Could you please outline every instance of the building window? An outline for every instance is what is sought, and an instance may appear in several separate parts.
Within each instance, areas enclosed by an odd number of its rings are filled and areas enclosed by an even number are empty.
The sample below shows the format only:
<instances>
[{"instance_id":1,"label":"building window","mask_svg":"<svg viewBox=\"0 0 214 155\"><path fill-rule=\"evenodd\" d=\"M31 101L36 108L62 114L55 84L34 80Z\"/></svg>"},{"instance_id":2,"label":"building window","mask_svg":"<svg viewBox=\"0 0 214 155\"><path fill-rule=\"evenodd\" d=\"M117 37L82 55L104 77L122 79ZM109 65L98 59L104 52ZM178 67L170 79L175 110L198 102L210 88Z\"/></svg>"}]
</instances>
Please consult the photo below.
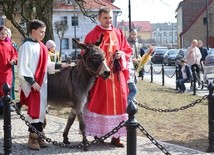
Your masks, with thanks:
<instances>
[{"instance_id":1,"label":"building window","mask_svg":"<svg viewBox=\"0 0 214 155\"><path fill-rule=\"evenodd\" d=\"M0 25L4 25L5 23L4 24L4 19L2 18L0 18Z\"/></svg>"},{"instance_id":2,"label":"building window","mask_svg":"<svg viewBox=\"0 0 214 155\"><path fill-rule=\"evenodd\" d=\"M63 23L67 25L68 21L67 23L67 16L62 16L61 18L61 22L65 22Z\"/></svg>"},{"instance_id":3,"label":"building window","mask_svg":"<svg viewBox=\"0 0 214 155\"><path fill-rule=\"evenodd\" d=\"M69 39L67 38L63 38L62 41L62 48L63 50L68 49L69 49Z\"/></svg>"},{"instance_id":4,"label":"building window","mask_svg":"<svg viewBox=\"0 0 214 155\"><path fill-rule=\"evenodd\" d=\"M74 26L78 26L78 17L76 16L72 16L71 19L71 25Z\"/></svg>"},{"instance_id":5,"label":"building window","mask_svg":"<svg viewBox=\"0 0 214 155\"><path fill-rule=\"evenodd\" d=\"M73 43L72 41L72 49L78 49L79 48L74 41ZM80 41L80 38L76 38L77 39L76 40ZM72 38L72 39L76 39L74 38Z\"/></svg>"}]
</instances>

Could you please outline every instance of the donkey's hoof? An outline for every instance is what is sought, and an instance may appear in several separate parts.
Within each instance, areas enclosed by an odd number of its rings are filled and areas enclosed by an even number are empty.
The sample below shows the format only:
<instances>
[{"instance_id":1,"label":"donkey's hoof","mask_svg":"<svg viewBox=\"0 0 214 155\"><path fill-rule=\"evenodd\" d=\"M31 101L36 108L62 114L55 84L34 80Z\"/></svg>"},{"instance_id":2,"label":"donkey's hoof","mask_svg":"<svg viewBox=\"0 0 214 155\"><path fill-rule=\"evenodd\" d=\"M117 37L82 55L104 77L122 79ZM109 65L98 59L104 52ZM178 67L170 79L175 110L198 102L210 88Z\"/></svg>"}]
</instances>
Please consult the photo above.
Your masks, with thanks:
<instances>
[{"instance_id":1,"label":"donkey's hoof","mask_svg":"<svg viewBox=\"0 0 214 155\"><path fill-rule=\"evenodd\" d=\"M63 142L65 144L71 144L68 139L64 139Z\"/></svg>"}]
</instances>

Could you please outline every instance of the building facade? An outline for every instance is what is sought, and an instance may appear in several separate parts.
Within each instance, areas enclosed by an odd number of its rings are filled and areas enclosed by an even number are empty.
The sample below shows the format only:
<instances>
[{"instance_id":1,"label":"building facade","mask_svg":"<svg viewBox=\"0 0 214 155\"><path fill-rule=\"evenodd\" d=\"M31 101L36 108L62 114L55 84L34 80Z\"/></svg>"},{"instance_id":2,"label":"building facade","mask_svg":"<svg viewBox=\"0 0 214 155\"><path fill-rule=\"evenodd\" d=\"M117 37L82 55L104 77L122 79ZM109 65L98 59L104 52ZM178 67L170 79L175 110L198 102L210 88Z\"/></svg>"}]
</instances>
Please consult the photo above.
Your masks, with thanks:
<instances>
[{"instance_id":1,"label":"building facade","mask_svg":"<svg viewBox=\"0 0 214 155\"><path fill-rule=\"evenodd\" d=\"M98 22L96 17L95 16L96 21L93 21L85 16L83 14L78 6L72 1L67 2L67 0L64 2L60 2L54 7L53 14L53 26L56 21L63 21L67 23L68 29L65 33L63 38L62 41L62 47L61 45L62 52L62 56L65 55L75 56L79 53L80 49L78 49L72 41L73 37L82 42L83 42L87 33L93 29L97 24ZM116 28L118 14L120 14L120 9L112 4L112 2L106 1L102 1L102 5L93 1L87 0L87 4L86 9L88 9L87 13L97 15L99 8L105 6L112 9L113 11L113 24ZM60 40L58 36L54 30L54 39L57 45L56 49L59 50L60 44Z\"/></svg>"},{"instance_id":2,"label":"building facade","mask_svg":"<svg viewBox=\"0 0 214 155\"><path fill-rule=\"evenodd\" d=\"M210 48L214 48L214 32L213 28L214 24L214 0L207 0L207 5L205 0L183 0L179 5L177 9L176 10L177 14L178 42L179 47L186 48L190 45L193 39L201 40L204 42L204 46L206 46Z\"/></svg>"}]
</instances>

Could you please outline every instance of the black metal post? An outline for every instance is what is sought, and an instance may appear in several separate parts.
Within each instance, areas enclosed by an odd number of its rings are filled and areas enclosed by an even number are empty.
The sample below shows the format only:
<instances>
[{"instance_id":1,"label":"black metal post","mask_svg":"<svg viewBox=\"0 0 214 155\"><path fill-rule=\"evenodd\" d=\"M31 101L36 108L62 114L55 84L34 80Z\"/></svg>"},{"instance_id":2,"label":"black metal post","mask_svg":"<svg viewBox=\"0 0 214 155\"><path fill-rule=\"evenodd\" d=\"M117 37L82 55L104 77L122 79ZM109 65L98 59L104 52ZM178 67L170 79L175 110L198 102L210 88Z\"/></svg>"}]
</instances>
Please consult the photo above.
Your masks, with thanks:
<instances>
[{"instance_id":1,"label":"black metal post","mask_svg":"<svg viewBox=\"0 0 214 155\"><path fill-rule=\"evenodd\" d=\"M129 14L129 32L131 29L131 1L130 0L127 2L129 2L128 6Z\"/></svg>"},{"instance_id":2,"label":"black metal post","mask_svg":"<svg viewBox=\"0 0 214 155\"><path fill-rule=\"evenodd\" d=\"M138 124L139 123L135 120L135 116L134 116L137 111L137 106L132 102L134 101L130 101L126 111L128 115L128 120L126 121L127 135L127 155L136 155L137 139L136 131Z\"/></svg>"},{"instance_id":3,"label":"black metal post","mask_svg":"<svg viewBox=\"0 0 214 155\"><path fill-rule=\"evenodd\" d=\"M208 40L209 34L209 20L208 7L208 0L206 0L206 45L208 50L209 48L209 38Z\"/></svg>"},{"instance_id":4,"label":"black metal post","mask_svg":"<svg viewBox=\"0 0 214 155\"><path fill-rule=\"evenodd\" d=\"M196 95L196 69L197 68L193 67L193 95Z\"/></svg>"},{"instance_id":5,"label":"black metal post","mask_svg":"<svg viewBox=\"0 0 214 155\"><path fill-rule=\"evenodd\" d=\"M213 94L214 86L212 82L211 81L208 85L209 94L208 97L208 123L209 127L208 138L209 145L206 151L207 152L214 152L214 96Z\"/></svg>"},{"instance_id":6,"label":"black metal post","mask_svg":"<svg viewBox=\"0 0 214 155\"><path fill-rule=\"evenodd\" d=\"M151 62L150 66L151 74L151 84L153 81L153 64Z\"/></svg>"},{"instance_id":7,"label":"black metal post","mask_svg":"<svg viewBox=\"0 0 214 155\"><path fill-rule=\"evenodd\" d=\"M162 64L162 85L163 87L165 83L164 70L164 64Z\"/></svg>"},{"instance_id":8,"label":"black metal post","mask_svg":"<svg viewBox=\"0 0 214 155\"><path fill-rule=\"evenodd\" d=\"M12 127L11 124L11 120L10 103L11 99L9 94L10 94L11 89L9 85L6 82L3 86L3 93L4 91L3 102L4 122L4 127L3 125L4 131L4 154L7 155L11 155L12 153L12 144L11 131Z\"/></svg>"},{"instance_id":9,"label":"black metal post","mask_svg":"<svg viewBox=\"0 0 214 155\"><path fill-rule=\"evenodd\" d=\"M176 81L175 82L178 80L179 76L179 66L177 64L175 69L176 75ZM178 90L178 85L176 83L176 90Z\"/></svg>"}]
</instances>

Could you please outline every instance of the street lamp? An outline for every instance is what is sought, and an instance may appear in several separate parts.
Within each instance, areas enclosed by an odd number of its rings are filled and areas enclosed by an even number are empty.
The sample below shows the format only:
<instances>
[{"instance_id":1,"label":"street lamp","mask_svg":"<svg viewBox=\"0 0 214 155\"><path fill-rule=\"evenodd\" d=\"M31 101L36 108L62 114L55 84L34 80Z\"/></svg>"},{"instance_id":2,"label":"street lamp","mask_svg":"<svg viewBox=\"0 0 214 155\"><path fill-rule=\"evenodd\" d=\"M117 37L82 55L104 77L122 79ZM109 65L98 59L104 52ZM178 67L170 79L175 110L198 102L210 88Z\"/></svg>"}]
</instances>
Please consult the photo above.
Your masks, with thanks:
<instances>
[{"instance_id":1,"label":"street lamp","mask_svg":"<svg viewBox=\"0 0 214 155\"><path fill-rule=\"evenodd\" d=\"M171 25L172 38L171 43L171 48L173 48L174 41L173 34L173 23L169 22L168 25L170 26Z\"/></svg>"},{"instance_id":2,"label":"street lamp","mask_svg":"<svg viewBox=\"0 0 214 155\"><path fill-rule=\"evenodd\" d=\"M131 29L131 1L129 0L128 11L129 9L129 33Z\"/></svg>"},{"instance_id":3,"label":"street lamp","mask_svg":"<svg viewBox=\"0 0 214 155\"><path fill-rule=\"evenodd\" d=\"M157 28L157 42L158 46L160 43L160 39L158 38L160 37L159 34L159 30L161 29Z\"/></svg>"}]
</instances>

